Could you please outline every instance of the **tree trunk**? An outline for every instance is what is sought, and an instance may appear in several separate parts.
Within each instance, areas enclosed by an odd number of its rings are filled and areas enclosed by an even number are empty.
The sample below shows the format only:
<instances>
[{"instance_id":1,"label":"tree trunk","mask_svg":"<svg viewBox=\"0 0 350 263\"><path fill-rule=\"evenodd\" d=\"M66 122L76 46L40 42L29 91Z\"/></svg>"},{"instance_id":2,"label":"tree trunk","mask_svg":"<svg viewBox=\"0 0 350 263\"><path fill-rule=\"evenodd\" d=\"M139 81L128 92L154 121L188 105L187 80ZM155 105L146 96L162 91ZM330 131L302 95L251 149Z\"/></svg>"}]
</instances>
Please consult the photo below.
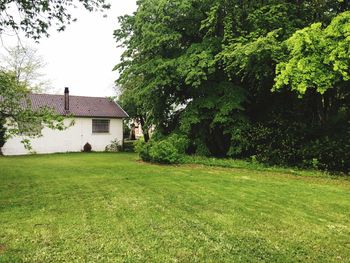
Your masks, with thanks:
<instances>
[{"instance_id":1,"label":"tree trunk","mask_svg":"<svg viewBox=\"0 0 350 263\"><path fill-rule=\"evenodd\" d=\"M6 120L1 114L0 117L0 155L3 155L2 151L2 147L5 145L6 141L5 137L6 131L5 122L6 124Z\"/></svg>"},{"instance_id":2,"label":"tree trunk","mask_svg":"<svg viewBox=\"0 0 350 263\"><path fill-rule=\"evenodd\" d=\"M145 132L144 130L143 134L145 142L148 142L150 138L148 131Z\"/></svg>"},{"instance_id":3,"label":"tree trunk","mask_svg":"<svg viewBox=\"0 0 350 263\"><path fill-rule=\"evenodd\" d=\"M135 132L135 126L133 125L130 129L129 141L130 140L135 140L136 139Z\"/></svg>"},{"instance_id":4,"label":"tree trunk","mask_svg":"<svg viewBox=\"0 0 350 263\"><path fill-rule=\"evenodd\" d=\"M150 138L148 130L145 126L145 122L143 117L141 115L139 118L142 129L143 134L144 138L144 141L147 142L148 142Z\"/></svg>"}]
</instances>

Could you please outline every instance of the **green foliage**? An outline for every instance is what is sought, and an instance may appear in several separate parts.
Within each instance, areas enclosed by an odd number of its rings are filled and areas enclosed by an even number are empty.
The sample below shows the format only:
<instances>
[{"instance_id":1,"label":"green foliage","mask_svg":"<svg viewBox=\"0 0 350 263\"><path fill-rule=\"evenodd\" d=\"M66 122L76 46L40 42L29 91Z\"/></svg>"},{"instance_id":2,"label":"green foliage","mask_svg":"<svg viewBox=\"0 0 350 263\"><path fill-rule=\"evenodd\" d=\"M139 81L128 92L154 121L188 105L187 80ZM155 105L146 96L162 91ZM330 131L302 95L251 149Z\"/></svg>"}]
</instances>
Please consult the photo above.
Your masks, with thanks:
<instances>
[{"instance_id":1,"label":"green foliage","mask_svg":"<svg viewBox=\"0 0 350 263\"><path fill-rule=\"evenodd\" d=\"M230 77L238 76L244 79L254 80L256 85L260 82L265 81L267 77L273 76L274 72L274 63L278 58L281 52L281 44L278 39L280 30L270 32L266 35L255 38L254 37L248 38L242 37L237 39L233 42L225 46L224 50L219 55L219 57L223 62L225 66L225 70Z\"/></svg>"},{"instance_id":2,"label":"green foliage","mask_svg":"<svg viewBox=\"0 0 350 263\"><path fill-rule=\"evenodd\" d=\"M329 144L328 151L336 153L341 141L345 143L340 152L344 152L349 142L344 132L346 124L350 119L349 62L349 1L313 0L300 1L274 0L263 1L179 0L144 0L138 2L138 10L132 15L119 18L121 25L115 32L115 38L125 49L121 61L115 68L121 74L117 82L123 91L121 97L137 116L144 120L147 127L156 127L157 141L175 134L182 134L188 141L185 153L207 156L248 158L254 155L257 161L281 165L316 166L339 171L347 168L341 162L349 163L346 156L337 165L329 163L331 158L319 158L315 154L303 155L311 151L309 143L329 137L335 143ZM320 146L319 153L323 151Z\"/></svg>"},{"instance_id":3,"label":"green foliage","mask_svg":"<svg viewBox=\"0 0 350 263\"><path fill-rule=\"evenodd\" d=\"M285 168L278 166L271 166L264 164L258 162L255 158L256 157L252 155L250 160L235 159L229 158L219 158L200 156L195 155L191 156L187 156L183 159L183 163L192 165L194 164L212 167L232 168L237 169L243 169L253 171L271 171L303 176L311 176L309 177L318 176L322 177L326 175L326 173L307 170L298 169L297 167L293 167Z\"/></svg>"},{"instance_id":4,"label":"green foliage","mask_svg":"<svg viewBox=\"0 0 350 263\"><path fill-rule=\"evenodd\" d=\"M249 139L249 146L246 155L249 156L254 155L257 161L262 163L266 163L270 165L295 166L301 165L303 161L303 157L300 153L307 141L307 135L305 127L301 124L297 122L287 122L275 116L274 120L252 126L246 135Z\"/></svg>"},{"instance_id":5,"label":"green foliage","mask_svg":"<svg viewBox=\"0 0 350 263\"><path fill-rule=\"evenodd\" d=\"M245 150L234 156L246 159L253 156L256 161L269 165L290 166L304 168L312 168L330 171L349 173L350 169L349 163L350 157L349 153L350 145L350 136L346 132L338 133L337 137L334 136L330 137L327 135L315 137L314 134L324 134L325 132L315 127L311 128L307 125L296 121L293 122L284 120L276 116L271 120L263 123L259 123L252 125L241 134L248 139Z\"/></svg>"},{"instance_id":6,"label":"green foliage","mask_svg":"<svg viewBox=\"0 0 350 263\"><path fill-rule=\"evenodd\" d=\"M151 141L147 142L147 143L140 139L134 142L134 148L136 153L138 153L141 159L146 162L151 162L152 160L151 156L150 155L150 150L153 144L153 141Z\"/></svg>"},{"instance_id":7,"label":"green foliage","mask_svg":"<svg viewBox=\"0 0 350 263\"><path fill-rule=\"evenodd\" d=\"M194 152L196 156L210 156L211 154L210 150L208 148L203 142L204 141L200 140L196 139L198 140L194 141L195 147L195 152Z\"/></svg>"},{"instance_id":8,"label":"green foliage","mask_svg":"<svg viewBox=\"0 0 350 263\"><path fill-rule=\"evenodd\" d=\"M278 64L276 70L276 82L274 88L279 89L286 85L290 85L292 89L304 95L308 88L315 88L322 94L329 89L337 86L340 81L350 81L349 69L350 57L349 44L350 46L350 12L344 12L333 19L330 25L323 29L321 23L317 23L313 24L309 27L305 28L294 33L293 36L285 42L289 52L286 61Z\"/></svg>"},{"instance_id":9,"label":"green foliage","mask_svg":"<svg viewBox=\"0 0 350 263\"><path fill-rule=\"evenodd\" d=\"M227 156L234 157L240 157L246 153L251 145L251 141L250 141L248 136L246 136L247 134L247 130L251 129L251 124L245 120L242 120L237 122L231 127L230 132L230 147L227 153Z\"/></svg>"},{"instance_id":10,"label":"green foliage","mask_svg":"<svg viewBox=\"0 0 350 263\"><path fill-rule=\"evenodd\" d=\"M3 147L6 142L5 136L6 134L6 129L5 125L6 123L6 119L0 116L0 155L2 154L1 149Z\"/></svg>"},{"instance_id":11,"label":"green foliage","mask_svg":"<svg viewBox=\"0 0 350 263\"><path fill-rule=\"evenodd\" d=\"M17 34L17 31L22 30L26 36L37 40L43 36L49 36L49 29L53 24L58 31L63 31L66 27L66 25L77 20L72 15L70 10L73 6L77 6L79 5L89 11L101 11L111 6L104 0L69 0L63 1L49 0L27 1L16 0L14 1L2 1L0 4L0 14L1 18L0 23L0 33L9 33L7 30L15 31Z\"/></svg>"},{"instance_id":12,"label":"green foliage","mask_svg":"<svg viewBox=\"0 0 350 263\"><path fill-rule=\"evenodd\" d=\"M175 133L171 134L173 135L168 136L165 140L171 144L173 146L174 146L179 154L185 154L186 151L189 145L189 141L187 137L187 136Z\"/></svg>"},{"instance_id":13,"label":"green foliage","mask_svg":"<svg viewBox=\"0 0 350 263\"><path fill-rule=\"evenodd\" d=\"M105 151L108 152L121 152L123 147L124 146L122 146L120 141L116 139L112 140L110 144L105 147Z\"/></svg>"},{"instance_id":14,"label":"green foliage","mask_svg":"<svg viewBox=\"0 0 350 263\"><path fill-rule=\"evenodd\" d=\"M243 89L228 82L223 82L221 83L212 83L212 86L207 89L201 88L201 95L189 102L185 110L180 114L181 122L179 129L190 138L193 138L192 145L196 154L201 155L209 155L216 152L220 154L226 154L229 150L227 146L223 146L222 139L228 141L235 136L236 131L231 128L236 127L246 120L242 113L244 109L242 105L246 98L246 93ZM205 137L215 137L218 141L213 143L205 141Z\"/></svg>"},{"instance_id":15,"label":"green foliage","mask_svg":"<svg viewBox=\"0 0 350 263\"><path fill-rule=\"evenodd\" d=\"M149 151L149 154L152 162L160 163L165 164L172 164L179 163L180 161L180 155L175 147L170 141L166 140L162 140L153 144Z\"/></svg>"},{"instance_id":16,"label":"green foliage","mask_svg":"<svg viewBox=\"0 0 350 263\"><path fill-rule=\"evenodd\" d=\"M341 171L346 173L350 173L350 146L349 139L350 141L350 136L343 138L332 138L327 136L310 142L306 146L301 153L305 162L307 167L313 167L319 169L330 171Z\"/></svg>"},{"instance_id":17,"label":"green foliage","mask_svg":"<svg viewBox=\"0 0 350 263\"><path fill-rule=\"evenodd\" d=\"M187 147L188 142L185 138L175 134L157 141L151 140L147 143L142 140L138 140L135 144L135 150L143 161L150 162L165 164L173 164L180 163L182 159L182 155L184 154Z\"/></svg>"},{"instance_id":18,"label":"green foliage","mask_svg":"<svg viewBox=\"0 0 350 263\"><path fill-rule=\"evenodd\" d=\"M123 145L123 151L126 152L135 152L135 144L134 146L135 141L133 140L124 140Z\"/></svg>"}]
</instances>

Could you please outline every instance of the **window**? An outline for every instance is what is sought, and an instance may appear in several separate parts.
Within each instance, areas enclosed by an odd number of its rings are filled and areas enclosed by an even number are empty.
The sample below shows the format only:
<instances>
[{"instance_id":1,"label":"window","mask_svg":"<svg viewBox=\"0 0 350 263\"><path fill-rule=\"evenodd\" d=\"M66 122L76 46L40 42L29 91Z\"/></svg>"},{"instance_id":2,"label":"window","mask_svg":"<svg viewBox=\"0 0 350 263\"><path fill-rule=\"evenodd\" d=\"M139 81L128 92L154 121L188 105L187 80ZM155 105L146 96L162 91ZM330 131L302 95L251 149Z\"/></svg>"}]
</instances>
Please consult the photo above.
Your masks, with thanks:
<instances>
[{"instance_id":1,"label":"window","mask_svg":"<svg viewBox=\"0 0 350 263\"><path fill-rule=\"evenodd\" d=\"M94 119L92 121L92 133L109 133L110 125L110 120Z\"/></svg>"}]
</instances>

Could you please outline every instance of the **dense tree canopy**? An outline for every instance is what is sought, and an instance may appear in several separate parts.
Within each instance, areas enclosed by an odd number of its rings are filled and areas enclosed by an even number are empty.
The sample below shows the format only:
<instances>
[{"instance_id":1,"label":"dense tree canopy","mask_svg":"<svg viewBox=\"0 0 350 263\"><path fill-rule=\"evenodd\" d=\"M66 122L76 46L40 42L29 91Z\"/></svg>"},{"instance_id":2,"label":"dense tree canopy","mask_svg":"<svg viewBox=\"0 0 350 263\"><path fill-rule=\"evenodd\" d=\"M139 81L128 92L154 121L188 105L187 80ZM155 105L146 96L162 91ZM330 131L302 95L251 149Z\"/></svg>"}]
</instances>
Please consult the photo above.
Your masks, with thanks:
<instances>
[{"instance_id":1,"label":"dense tree canopy","mask_svg":"<svg viewBox=\"0 0 350 263\"><path fill-rule=\"evenodd\" d=\"M288 49L288 55L285 62L280 62L277 67L277 74L275 86L276 89L289 85L293 89L298 91L299 93L304 94L308 88L316 88L319 93L323 94L329 89L336 88L339 83L350 80L349 70L350 60L350 38L350 12L344 12L333 19L329 26L323 28L321 23L317 23L313 24L309 27L297 31L285 42Z\"/></svg>"},{"instance_id":2,"label":"dense tree canopy","mask_svg":"<svg viewBox=\"0 0 350 263\"><path fill-rule=\"evenodd\" d=\"M147 116L146 123L155 125L159 138L175 133L190 138L187 153L253 158L273 164L312 165L327 169L349 170L350 157L344 153L349 145L349 48L349 1L313 0L290 1L286 0L253 1L245 0L174 0L139 0L137 13L119 18L121 25L115 32L116 39L125 49L121 62L115 68L121 72L118 82L122 89L124 100L134 100L138 111Z\"/></svg>"}]
</instances>

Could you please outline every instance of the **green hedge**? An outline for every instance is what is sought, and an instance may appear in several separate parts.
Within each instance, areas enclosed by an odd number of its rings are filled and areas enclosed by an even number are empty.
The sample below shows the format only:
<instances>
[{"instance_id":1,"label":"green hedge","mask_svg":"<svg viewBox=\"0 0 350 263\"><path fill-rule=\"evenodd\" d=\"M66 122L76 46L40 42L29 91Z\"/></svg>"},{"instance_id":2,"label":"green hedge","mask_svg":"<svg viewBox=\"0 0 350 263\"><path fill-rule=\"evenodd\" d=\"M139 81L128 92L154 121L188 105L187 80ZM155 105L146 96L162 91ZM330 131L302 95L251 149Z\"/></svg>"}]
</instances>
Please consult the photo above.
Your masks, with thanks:
<instances>
[{"instance_id":1,"label":"green hedge","mask_svg":"<svg viewBox=\"0 0 350 263\"><path fill-rule=\"evenodd\" d=\"M135 144L135 150L143 161L150 162L165 164L176 164L181 162L187 146L187 141L185 138L178 135L174 135L166 138L161 139L157 141L150 141L146 143L142 140L138 140Z\"/></svg>"}]
</instances>

